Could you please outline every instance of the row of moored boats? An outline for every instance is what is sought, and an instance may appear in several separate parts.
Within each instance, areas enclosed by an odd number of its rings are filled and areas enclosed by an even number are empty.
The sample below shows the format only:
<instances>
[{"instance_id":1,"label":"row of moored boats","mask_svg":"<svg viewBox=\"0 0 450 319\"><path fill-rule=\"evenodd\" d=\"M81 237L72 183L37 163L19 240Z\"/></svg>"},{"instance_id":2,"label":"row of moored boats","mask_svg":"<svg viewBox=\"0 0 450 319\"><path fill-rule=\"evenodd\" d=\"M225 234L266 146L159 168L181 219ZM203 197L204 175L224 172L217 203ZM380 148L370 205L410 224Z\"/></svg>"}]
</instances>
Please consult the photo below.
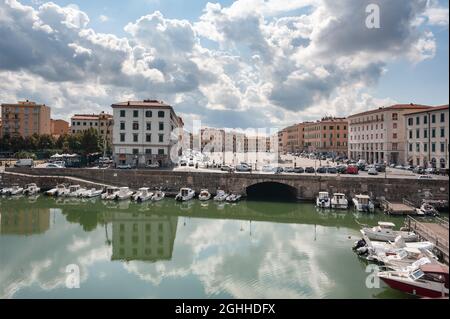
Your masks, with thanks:
<instances>
[{"instance_id":1,"label":"row of moored boats","mask_svg":"<svg viewBox=\"0 0 450 319\"><path fill-rule=\"evenodd\" d=\"M370 262L377 263L383 267L376 275L389 286L394 289L418 296L432 298L438 298L448 296L449 290L449 270L447 266L439 262L437 257L433 252L435 244L428 241L421 241L418 235L406 229L395 230L395 224L388 222L378 222L378 225L374 227L364 227L361 229L362 239L356 242L353 247L354 251L361 257Z\"/></svg>"},{"instance_id":2,"label":"row of moored boats","mask_svg":"<svg viewBox=\"0 0 450 319\"><path fill-rule=\"evenodd\" d=\"M332 197L327 191L321 191L316 198L316 206L320 208L345 209L349 209L349 202L347 199L345 194L341 193L333 193ZM354 206L357 211L366 212L373 212L375 208L374 204L368 195L364 195L360 194L351 199Z\"/></svg>"},{"instance_id":3,"label":"row of moored boats","mask_svg":"<svg viewBox=\"0 0 450 319\"><path fill-rule=\"evenodd\" d=\"M218 190L214 197L207 189L202 189L197 196L200 201L207 201L211 199L215 201L224 202L224 201L229 202L238 202L242 196L238 194L228 193L223 190ZM194 190L190 188L181 188L179 192L175 198L178 201L188 201L195 198L196 194Z\"/></svg>"}]
</instances>

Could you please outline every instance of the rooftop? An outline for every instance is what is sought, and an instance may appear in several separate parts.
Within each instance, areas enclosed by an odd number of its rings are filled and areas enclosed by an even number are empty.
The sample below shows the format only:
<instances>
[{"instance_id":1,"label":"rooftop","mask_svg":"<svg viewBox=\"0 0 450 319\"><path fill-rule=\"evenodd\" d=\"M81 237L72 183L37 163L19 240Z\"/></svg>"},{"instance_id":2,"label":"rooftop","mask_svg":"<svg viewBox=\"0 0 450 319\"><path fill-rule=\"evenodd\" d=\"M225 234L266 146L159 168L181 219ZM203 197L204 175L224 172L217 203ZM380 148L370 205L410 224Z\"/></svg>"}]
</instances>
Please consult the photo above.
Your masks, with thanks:
<instances>
[{"instance_id":1,"label":"rooftop","mask_svg":"<svg viewBox=\"0 0 450 319\"><path fill-rule=\"evenodd\" d=\"M437 106L426 109L417 110L415 111L404 114L405 116L407 115L420 113L431 112L435 111L448 110L449 109L449 105L447 104L448 105Z\"/></svg>"},{"instance_id":2,"label":"rooftop","mask_svg":"<svg viewBox=\"0 0 450 319\"><path fill-rule=\"evenodd\" d=\"M376 113L379 112L389 110L403 110L407 109L416 110L421 110L429 108L433 107L432 106L422 105L411 103L409 104L397 104L385 107L381 107L367 111L362 112L351 115L347 118L352 118L358 116Z\"/></svg>"},{"instance_id":3,"label":"rooftop","mask_svg":"<svg viewBox=\"0 0 450 319\"><path fill-rule=\"evenodd\" d=\"M130 101L115 103L110 106L115 107L145 107L166 108L172 108L171 106L167 104L162 101L146 99L147 100L139 101Z\"/></svg>"}]
</instances>

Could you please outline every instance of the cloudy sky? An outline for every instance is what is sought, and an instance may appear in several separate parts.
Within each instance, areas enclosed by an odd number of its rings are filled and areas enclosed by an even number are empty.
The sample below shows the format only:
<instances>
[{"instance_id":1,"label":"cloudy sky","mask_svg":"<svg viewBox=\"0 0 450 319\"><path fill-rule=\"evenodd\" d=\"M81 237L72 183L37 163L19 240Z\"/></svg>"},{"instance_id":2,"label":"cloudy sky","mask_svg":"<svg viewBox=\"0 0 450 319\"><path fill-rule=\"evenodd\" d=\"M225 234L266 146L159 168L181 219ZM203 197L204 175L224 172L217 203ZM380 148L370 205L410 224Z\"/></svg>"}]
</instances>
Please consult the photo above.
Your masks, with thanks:
<instances>
[{"instance_id":1,"label":"cloudy sky","mask_svg":"<svg viewBox=\"0 0 450 319\"><path fill-rule=\"evenodd\" d=\"M0 99L2 103L30 99L51 105L53 117L68 119L73 113L109 111L111 103L135 99L155 98L172 104L189 125L195 118L204 124L217 127L242 128L278 127L327 115L345 116L353 112L397 102L435 105L449 103L448 1L430 0L228 0L219 2L170 0L87 1L57 0L50 2L35 0L0 0ZM371 2L380 6L380 29L366 28L366 7Z\"/></svg>"}]
</instances>

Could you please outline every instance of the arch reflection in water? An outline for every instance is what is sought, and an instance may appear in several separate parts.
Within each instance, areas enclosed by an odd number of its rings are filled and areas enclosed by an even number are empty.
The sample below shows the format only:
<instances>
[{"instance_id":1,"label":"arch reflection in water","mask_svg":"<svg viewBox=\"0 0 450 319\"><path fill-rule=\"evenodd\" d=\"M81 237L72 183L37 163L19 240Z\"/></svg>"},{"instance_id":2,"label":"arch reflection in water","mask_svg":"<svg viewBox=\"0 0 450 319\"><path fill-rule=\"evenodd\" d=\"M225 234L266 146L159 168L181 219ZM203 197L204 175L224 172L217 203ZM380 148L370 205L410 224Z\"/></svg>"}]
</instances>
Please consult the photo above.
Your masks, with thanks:
<instances>
[{"instance_id":1,"label":"arch reflection in water","mask_svg":"<svg viewBox=\"0 0 450 319\"><path fill-rule=\"evenodd\" d=\"M125 261L138 260L147 261L170 260L172 256L178 221L178 216L151 215L140 213L114 212L112 218L112 260L127 260Z\"/></svg>"}]
</instances>

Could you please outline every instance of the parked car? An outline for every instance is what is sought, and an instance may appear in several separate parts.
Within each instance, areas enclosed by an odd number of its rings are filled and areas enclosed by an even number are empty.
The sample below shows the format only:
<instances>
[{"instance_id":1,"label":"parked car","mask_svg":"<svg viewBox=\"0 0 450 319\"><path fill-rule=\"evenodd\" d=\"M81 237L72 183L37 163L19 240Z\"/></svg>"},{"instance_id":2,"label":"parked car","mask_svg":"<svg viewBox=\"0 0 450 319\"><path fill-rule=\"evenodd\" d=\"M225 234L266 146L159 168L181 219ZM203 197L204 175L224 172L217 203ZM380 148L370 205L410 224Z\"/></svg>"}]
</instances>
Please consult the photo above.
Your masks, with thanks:
<instances>
[{"instance_id":1,"label":"parked car","mask_svg":"<svg viewBox=\"0 0 450 319\"><path fill-rule=\"evenodd\" d=\"M193 167L194 165L194 163L193 159L190 159L188 163L189 167Z\"/></svg>"},{"instance_id":2,"label":"parked car","mask_svg":"<svg viewBox=\"0 0 450 319\"><path fill-rule=\"evenodd\" d=\"M314 167L306 167L305 169L305 173L315 173L315 171Z\"/></svg>"},{"instance_id":3,"label":"parked car","mask_svg":"<svg viewBox=\"0 0 450 319\"><path fill-rule=\"evenodd\" d=\"M426 168L425 171L426 174L436 174L436 169L432 167L428 167L430 168Z\"/></svg>"},{"instance_id":4,"label":"parked car","mask_svg":"<svg viewBox=\"0 0 450 319\"><path fill-rule=\"evenodd\" d=\"M304 173L305 171L303 167L295 167L294 169L294 173Z\"/></svg>"},{"instance_id":5,"label":"parked car","mask_svg":"<svg viewBox=\"0 0 450 319\"><path fill-rule=\"evenodd\" d=\"M369 168L368 173L370 175L378 175L378 173L377 169L373 166L374 167Z\"/></svg>"},{"instance_id":6,"label":"parked car","mask_svg":"<svg viewBox=\"0 0 450 319\"><path fill-rule=\"evenodd\" d=\"M156 169L160 167L159 163L157 162L150 164L145 167L152 169Z\"/></svg>"},{"instance_id":7,"label":"parked car","mask_svg":"<svg viewBox=\"0 0 450 319\"><path fill-rule=\"evenodd\" d=\"M273 170L273 171L275 174L279 174L283 172L284 171L282 167L275 167Z\"/></svg>"},{"instance_id":8,"label":"parked car","mask_svg":"<svg viewBox=\"0 0 450 319\"><path fill-rule=\"evenodd\" d=\"M222 170L220 171L226 171L231 172L229 171L234 171L234 168L232 166L228 165L222 165L220 169Z\"/></svg>"},{"instance_id":9,"label":"parked car","mask_svg":"<svg viewBox=\"0 0 450 319\"><path fill-rule=\"evenodd\" d=\"M422 175L423 174L425 173L425 168L420 166L418 166L414 168L413 173Z\"/></svg>"},{"instance_id":10,"label":"parked car","mask_svg":"<svg viewBox=\"0 0 450 319\"><path fill-rule=\"evenodd\" d=\"M244 164L240 164L236 166L236 171L241 172L251 172L251 167Z\"/></svg>"},{"instance_id":11,"label":"parked car","mask_svg":"<svg viewBox=\"0 0 450 319\"><path fill-rule=\"evenodd\" d=\"M327 173L327 168L322 166L318 168L317 168L316 172L322 174Z\"/></svg>"},{"instance_id":12,"label":"parked car","mask_svg":"<svg viewBox=\"0 0 450 319\"><path fill-rule=\"evenodd\" d=\"M327 169L327 173L330 174L335 174L337 173L337 169L334 167L328 167Z\"/></svg>"},{"instance_id":13,"label":"parked car","mask_svg":"<svg viewBox=\"0 0 450 319\"><path fill-rule=\"evenodd\" d=\"M179 163L180 166L187 166L187 161L185 160L180 160Z\"/></svg>"},{"instance_id":14,"label":"parked car","mask_svg":"<svg viewBox=\"0 0 450 319\"><path fill-rule=\"evenodd\" d=\"M384 164L375 164L375 169L379 172L385 172L386 168Z\"/></svg>"},{"instance_id":15,"label":"parked car","mask_svg":"<svg viewBox=\"0 0 450 319\"><path fill-rule=\"evenodd\" d=\"M269 165L264 165L261 170L264 172L273 172L273 167Z\"/></svg>"},{"instance_id":16,"label":"parked car","mask_svg":"<svg viewBox=\"0 0 450 319\"><path fill-rule=\"evenodd\" d=\"M346 174L347 172L347 165L339 165L337 166L336 167L337 173L342 174Z\"/></svg>"},{"instance_id":17,"label":"parked car","mask_svg":"<svg viewBox=\"0 0 450 319\"><path fill-rule=\"evenodd\" d=\"M414 168L414 167L410 165L407 165L403 168L406 170L412 171Z\"/></svg>"},{"instance_id":18,"label":"parked car","mask_svg":"<svg viewBox=\"0 0 450 319\"><path fill-rule=\"evenodd\" d=\"M401 169L402 170L405 168L401 165L396 165L395 168L397 169Z\"/></svg>"},{"instance_id":19,"label":"parked car","mask_svg":"<svg viewBox=\"0 0 450 319\"><path fill-rule=\"evenodd\" d=\"M132 168L130 164L124 164L122 165L117 165L117 168L120 169L130 169Z\"/></svg>"},{"instance_id":20,"label":"parked car","mask_svg":"<svg viewBox=\"0 0 450 319\"><path fill-rule=\"evenodd\" d=\"M44 167L47 168L65 168L62 166L58 165L54 163L49 163Z\"/></svg>"},{"instance_id":21,"label":"parked car","mask_svg":"<svg viewBox=\"0 0 450 319\"><path fill-rule=\"evenodd\" d=\"M294 172L294 168L292 167L286 167L285 169L284 167L284 172L289 173L293 173Z\"/></svg>"},{"instance_id":22,"label":"parked car","mask_svg":"<svg viewBox=\"0 0 450 319\"><path fill-rule=\"evenodd\" d=\"M32 167L34 166L34 162L33 159L20 159L13 165L16 167Z\"/></svg>"},{"instance_id":23,"label":"parked car","mask_svg":"<svg viewBox=\"0 0 450 319\"><path fill-rule=\"evenodd\" d=\"M417 177L419 178L417 179L422 180L429 180L434 178L430 175L421 175Z\"/></svg>"},{"instance_id":24,"label":"parked car","mask_svg":"<svg viewBox=\"0 0 450 319\"><path fill-rule=\"evenodd\" d=\"M354 165L348 165L347 170L347 172L345 173L350 174L358 174L359 172L358 166Z\"/></svg>"}]
</instances>

